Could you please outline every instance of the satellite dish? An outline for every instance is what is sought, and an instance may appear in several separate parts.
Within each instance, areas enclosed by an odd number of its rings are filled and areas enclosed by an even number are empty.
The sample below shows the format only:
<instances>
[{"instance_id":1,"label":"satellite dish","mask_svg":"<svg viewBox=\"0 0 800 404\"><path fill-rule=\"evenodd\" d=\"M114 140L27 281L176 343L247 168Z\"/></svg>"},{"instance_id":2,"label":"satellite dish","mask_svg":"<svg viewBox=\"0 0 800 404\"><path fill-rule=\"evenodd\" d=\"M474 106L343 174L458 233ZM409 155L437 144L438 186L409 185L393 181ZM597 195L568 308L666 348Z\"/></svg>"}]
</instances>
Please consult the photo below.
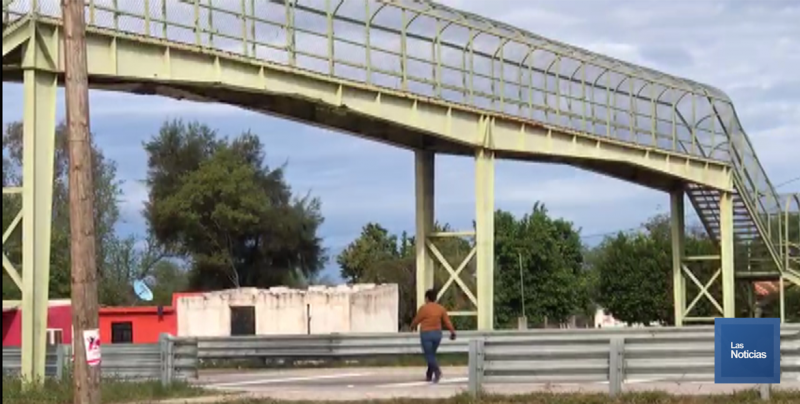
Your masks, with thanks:
<instances>
[{"instance_id":1,"label":"satellite dish","mask_svg":"<svg viewBox=\"0 0 800 404\"><path fill-rule=\"evenodd\" d=\"M133 284L134 291L138 298L145 301L150 301L154 298L151 290L143 280L136 280Z\"/></svg>"}]
</instances>

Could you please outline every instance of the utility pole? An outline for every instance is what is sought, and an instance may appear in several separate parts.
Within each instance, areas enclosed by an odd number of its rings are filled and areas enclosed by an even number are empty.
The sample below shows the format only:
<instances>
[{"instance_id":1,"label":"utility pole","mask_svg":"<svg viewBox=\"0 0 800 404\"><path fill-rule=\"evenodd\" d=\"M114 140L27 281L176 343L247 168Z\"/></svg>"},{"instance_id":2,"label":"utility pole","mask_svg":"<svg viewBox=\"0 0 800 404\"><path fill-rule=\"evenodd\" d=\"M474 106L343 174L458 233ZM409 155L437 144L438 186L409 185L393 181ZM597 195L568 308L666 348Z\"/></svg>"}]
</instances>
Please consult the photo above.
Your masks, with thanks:
<instances>
[{"instance_id":1,"label":"utility pole","mask_svg":"<svg viewBox=\"0 0 800 404\"><path fill-rule=\"evenodd\" d=\"M64 30L65 88L69 149L69 189L71 256L71 287L74 352L73 380L74 386L73 404L100 404L100 388L97 276L93 212L94 190L89 120L87 59L84 0L61 0Z\"/></svg>"}]
</instances>

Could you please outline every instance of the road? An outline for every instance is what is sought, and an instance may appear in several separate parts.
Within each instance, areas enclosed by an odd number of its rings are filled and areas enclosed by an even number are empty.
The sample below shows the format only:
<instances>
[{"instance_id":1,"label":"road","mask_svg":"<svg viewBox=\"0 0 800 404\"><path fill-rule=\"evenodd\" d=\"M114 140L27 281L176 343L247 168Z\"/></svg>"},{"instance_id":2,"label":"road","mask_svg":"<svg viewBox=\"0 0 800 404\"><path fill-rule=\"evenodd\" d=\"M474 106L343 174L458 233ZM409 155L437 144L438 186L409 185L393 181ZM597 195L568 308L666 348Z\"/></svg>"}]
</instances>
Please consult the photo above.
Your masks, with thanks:
<instances>
[{"instance_id":1,"label":"road","mask_svg":"<svg viewBox=\"0 0 800 404\"><path fill-rule=\"evenodd\" d=\"M467 370L463 368L443 368L444 378L438 385L424 382L425 368L342 368L337 369L304 369L241 371L212 371L201 374L198 383L206 388L230 392L250 393L259 397L290 400L340 401L404 397L411 398L446 398L467 390ZM656 380L627 380L623 388L627 391L660 390L678 394L704 394L729 393L736 390L751 389L754 385L716 385L712 383L686 383L660 382ZM608 391L607 381L593 384L527 385L487 385L485 389L488 393L519 394L548 391L553 392L580 392L603 393ZM787 382L775 387L779 389L800 389L800 382Z\"/></svg>"}]
</instances>

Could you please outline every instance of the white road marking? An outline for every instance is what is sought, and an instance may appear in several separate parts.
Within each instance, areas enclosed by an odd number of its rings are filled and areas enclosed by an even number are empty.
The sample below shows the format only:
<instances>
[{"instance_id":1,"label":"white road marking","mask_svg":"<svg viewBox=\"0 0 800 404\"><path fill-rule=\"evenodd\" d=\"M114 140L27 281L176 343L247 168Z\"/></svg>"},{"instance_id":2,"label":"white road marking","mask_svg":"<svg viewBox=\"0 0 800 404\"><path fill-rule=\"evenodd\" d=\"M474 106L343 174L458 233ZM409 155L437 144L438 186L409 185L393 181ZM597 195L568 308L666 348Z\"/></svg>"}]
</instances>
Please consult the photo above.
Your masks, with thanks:
<instances>
[{"instance_id":1,"label":"white road marking","mask_svg":"<svg viewBox=\"0 0 800 404\"><path fill-rule=\"evenodd\" d=\"M215 388L234 387L252 385L272 384L296 382L335 379L360 377L367 376L367 374L359 373L351 373L349 374L341 374L323 375L300 377L295 377L276 379L265 379L251 380L236 382L219 383L215 384L205 385L206 388Z\"/></svg>"},{"instance_id":2,"label":"white road marking","mask_svg":"<svg viewBox=\"0 0 800 404\"><path fill-rule=\"evenodd\" d=\"M378 388L396 388L411 387L431 385L434 383L422 381L424 382L416 382L396 383L380 385L376 386ZM438 384L458 384L468 382L468 378L463 377L461 378L453 378L441 379Z\"/></svg>"},{"instance_id":3,"label":"white road marking","mask_svg":"<svg viewBox=\"0 0 800 404\"><path fill-rule=\"evenodd\" d=\"M629 384L650 383L659 382L665 380L662 378L651 378L649 379L631 379L625 380L624 379L623 384ZM597 384L609 384L609 381L599 381L601 382L597 382Z\"/></svg>"}]
</instances>

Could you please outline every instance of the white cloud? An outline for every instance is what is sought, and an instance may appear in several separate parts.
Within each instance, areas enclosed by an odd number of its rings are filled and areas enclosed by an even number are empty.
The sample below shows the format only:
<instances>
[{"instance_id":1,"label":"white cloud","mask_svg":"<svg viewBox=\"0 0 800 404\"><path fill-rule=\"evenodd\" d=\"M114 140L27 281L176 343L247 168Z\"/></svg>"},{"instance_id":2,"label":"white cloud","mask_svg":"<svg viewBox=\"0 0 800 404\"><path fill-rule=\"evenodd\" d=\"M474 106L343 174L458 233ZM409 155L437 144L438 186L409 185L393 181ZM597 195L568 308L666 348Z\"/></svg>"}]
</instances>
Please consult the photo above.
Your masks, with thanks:
<instances>
[{"instance_id":1,"label":"white cloud","mask_svg":"<svg viewBox=\"0 0 800 404\"><path fill-rule=\"evenodd\" d=\"M124 221L136 221L141 217L141 213L144 206L144 202L148 199L149 191L147 186L140 181L129 179L125 179L121 187L123 194L120 205L120 211Z\"/></svg>"}]
</instances>

